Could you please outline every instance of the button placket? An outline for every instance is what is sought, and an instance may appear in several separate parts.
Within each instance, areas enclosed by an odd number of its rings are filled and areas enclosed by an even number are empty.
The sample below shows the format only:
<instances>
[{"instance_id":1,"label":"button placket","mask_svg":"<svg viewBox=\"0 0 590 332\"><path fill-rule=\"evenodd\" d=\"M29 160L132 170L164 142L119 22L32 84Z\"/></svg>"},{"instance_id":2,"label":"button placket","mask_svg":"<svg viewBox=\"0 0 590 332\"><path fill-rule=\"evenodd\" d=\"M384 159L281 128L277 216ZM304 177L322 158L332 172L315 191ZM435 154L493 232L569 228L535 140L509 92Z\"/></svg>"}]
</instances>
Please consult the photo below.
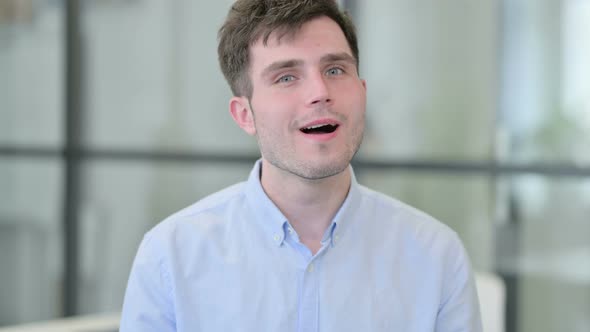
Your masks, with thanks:
<instances>
[{"instance_id":1,"label":"button placket","mask_svg":"<svg viewBox=\"0 0 590 332\"><path fill-rule=\"evenodd\" d=\"M299 311L299 319L298 332L311 332L318 331L319 327L319 278L317 262L313 258L312 260L303 271L303 280Z\"/></svg>"}]
</instances>

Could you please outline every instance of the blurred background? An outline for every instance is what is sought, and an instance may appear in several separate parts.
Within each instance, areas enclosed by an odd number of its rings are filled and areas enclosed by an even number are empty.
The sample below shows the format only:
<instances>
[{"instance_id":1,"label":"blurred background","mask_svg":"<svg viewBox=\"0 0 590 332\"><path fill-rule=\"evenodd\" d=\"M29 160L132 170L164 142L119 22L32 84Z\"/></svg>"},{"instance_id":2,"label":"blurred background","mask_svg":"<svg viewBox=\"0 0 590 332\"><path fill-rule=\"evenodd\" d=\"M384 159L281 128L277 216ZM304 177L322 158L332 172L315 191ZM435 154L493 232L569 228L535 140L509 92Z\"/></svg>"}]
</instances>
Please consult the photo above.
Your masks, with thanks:
<instances>
[{"instance_id":1,"label":"blurred background","mask_svg":"<svg viewBox=\"0 0 590 332\"><path fill-rule=\"evenodd\" d=\"M229 90L217 66L215 34L233 1L159 0L0 0L0 326L64 317L120 310L130 267L142 235L164 217L223 187L245 179L258 155L257 144L234 124L228 113ZM447 1L349 0L339 2L355 17L360 41L361 74L368 82L368 119L365 141L354 162L359 182L424 210L455 229L464 241L476 271L498 275L506 286L505 331L590 331L590 0L451 0Z\"/></svg>"}]
</instances>

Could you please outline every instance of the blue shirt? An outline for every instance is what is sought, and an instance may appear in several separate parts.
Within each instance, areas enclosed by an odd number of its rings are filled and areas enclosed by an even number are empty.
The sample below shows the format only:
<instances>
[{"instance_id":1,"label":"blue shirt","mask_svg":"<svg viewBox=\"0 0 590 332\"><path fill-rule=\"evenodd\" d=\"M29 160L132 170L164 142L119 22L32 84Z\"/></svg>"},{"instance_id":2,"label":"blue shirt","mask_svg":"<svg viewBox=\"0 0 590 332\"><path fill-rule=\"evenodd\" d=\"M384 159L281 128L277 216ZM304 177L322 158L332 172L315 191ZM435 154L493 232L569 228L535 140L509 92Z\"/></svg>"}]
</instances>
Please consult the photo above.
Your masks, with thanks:
<instances>
[{"instance_id":1,"label":"blue shirt","mask_svg":"<svg viewBox=\"0 0 590 332\"><path fill-rule=\"evenodd\" d=\"M477 297L469 261L463 246L456 233L431 217L398 201L359 185L353 175L348 195L323 237L321 249L314 255L303 245L285 217L264 192L259 179L260 160L255 166L247 182L237 184L208 197L166 219L147 233L140 246L132 268L123 305L121 331L156 332L179 331L251 331L262 332L291 331L296 332L331 331L400 331L477 332L482 330Z\"/></svg>"}]
</instances>

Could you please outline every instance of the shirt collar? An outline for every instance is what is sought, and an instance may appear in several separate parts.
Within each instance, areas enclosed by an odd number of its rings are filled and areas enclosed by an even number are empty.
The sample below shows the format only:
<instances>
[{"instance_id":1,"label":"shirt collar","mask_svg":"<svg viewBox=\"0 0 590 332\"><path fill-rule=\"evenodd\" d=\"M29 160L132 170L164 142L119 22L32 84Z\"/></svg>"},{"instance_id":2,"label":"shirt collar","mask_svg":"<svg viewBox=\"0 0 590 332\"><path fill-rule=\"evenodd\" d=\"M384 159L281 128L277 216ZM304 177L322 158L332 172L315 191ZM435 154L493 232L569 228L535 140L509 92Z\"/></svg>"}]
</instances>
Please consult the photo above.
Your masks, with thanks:
<instances>
[{"instance_id":1,"label":"shirt collar","mask_svg":"<svg viewBox=\"0 0 590 332\"><path fill-rule=\"evenodd\" d=\"M255 164L250 174L246 184L246 198L248 203L252 208L258 222L273 242L278 246L282 245L290 226L287 219L267 195L262 187L260 180L262 160L258 160ZM351 165L350 167L351 175L351 185L348 193L342 205L337 212L322 241L322 242L330 240L332 245L337 243L345 230L360 203L360 190Z\"/></svg>"},{"instance_id":2,"label":"shirt collar","mask_svg":"<svg viewBox=\"0 0 590 332\"><path fill-rule=\"evenodd\" d=\"M249 176L246 186L246 199L256 217L257 221L263 228L266 233L277 246L282 244L286 236L284 226L287 222L286 218L278 208L266 194L263 189L260 180L262 160L258 160L255 164Z\"/></svg>"},{"instance_id":3,"label":"shirt collar","mask_svg":"<svg viewBox=\"0 0 590 332\"><path fill-rule=\"evenodd\" d=\"M343 203L337 212L333 219L333 223L330 227L330 234L325 234L330 236L331 245L333 246L339 242L341 237L346 233L346 231L351 225L356 217L356 213L359 209L361 201L360 187L356 179L352 166L349 166L351 175L351 184L347 195Z\"/></svg>"}]
</instances>

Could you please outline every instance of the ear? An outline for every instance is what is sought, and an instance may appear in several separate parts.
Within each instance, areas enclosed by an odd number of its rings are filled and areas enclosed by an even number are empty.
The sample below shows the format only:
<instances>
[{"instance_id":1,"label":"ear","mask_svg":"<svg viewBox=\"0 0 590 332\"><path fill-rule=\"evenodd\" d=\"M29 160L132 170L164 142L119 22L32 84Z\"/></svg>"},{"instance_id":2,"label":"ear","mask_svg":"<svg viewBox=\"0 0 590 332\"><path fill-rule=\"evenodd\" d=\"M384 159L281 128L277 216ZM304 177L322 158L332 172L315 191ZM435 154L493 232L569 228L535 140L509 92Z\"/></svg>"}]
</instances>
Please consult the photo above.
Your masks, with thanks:
<instances>
[{"instance_id":1,"label":"ear","mask_svg":"<svg viewBox=\"0 0 590 332\"><path fill-rule=\"evenodd\" d=\"M239 127L243 129L247 134L251 135L255 135L256 133L253 116L248 99L245 97L235 97L235 96L230 99L229 106L230 113L232 117Z\"/></svg>"}]
</instances>

